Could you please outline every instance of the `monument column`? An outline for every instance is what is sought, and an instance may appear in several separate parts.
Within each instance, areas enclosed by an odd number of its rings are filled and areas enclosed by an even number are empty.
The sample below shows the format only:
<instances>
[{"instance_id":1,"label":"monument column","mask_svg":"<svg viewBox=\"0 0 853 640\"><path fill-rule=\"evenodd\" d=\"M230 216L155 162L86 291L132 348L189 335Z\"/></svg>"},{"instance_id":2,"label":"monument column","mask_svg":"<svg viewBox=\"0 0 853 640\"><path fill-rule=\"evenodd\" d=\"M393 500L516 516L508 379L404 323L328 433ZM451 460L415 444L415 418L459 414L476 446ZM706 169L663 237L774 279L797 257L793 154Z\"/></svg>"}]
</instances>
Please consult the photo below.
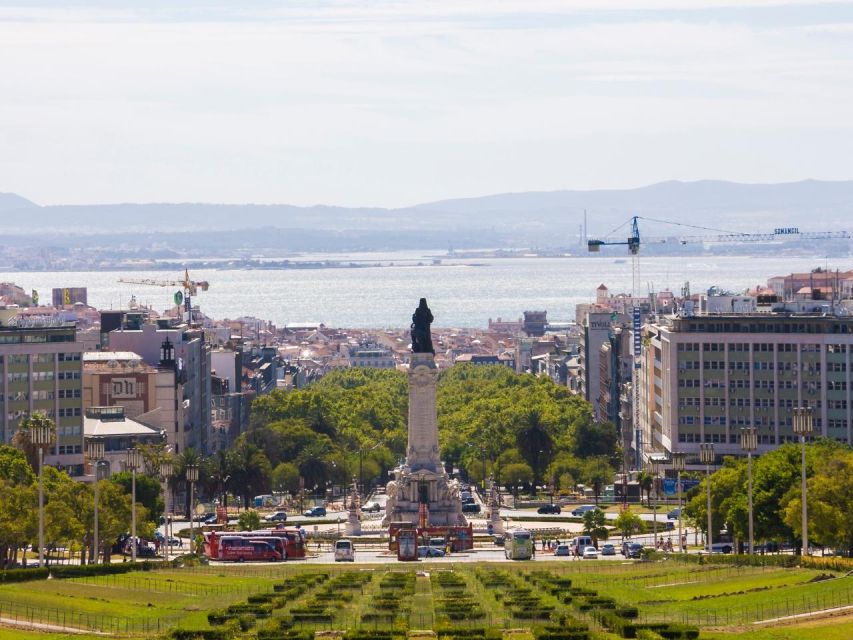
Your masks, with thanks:
<instances>
[{"instance_id":1,"label":"monument column","mask_svg":"<svg viewBox=\"0 0 853 640\"><path fill-rule=\"evenodd\" d=\"M409 371L409 391L407 465L412 472L422 469L439 472L441 464L439 455L436 401L436 381L438 373L432 353L412 353Z\"/></svg>"}]
</instances>

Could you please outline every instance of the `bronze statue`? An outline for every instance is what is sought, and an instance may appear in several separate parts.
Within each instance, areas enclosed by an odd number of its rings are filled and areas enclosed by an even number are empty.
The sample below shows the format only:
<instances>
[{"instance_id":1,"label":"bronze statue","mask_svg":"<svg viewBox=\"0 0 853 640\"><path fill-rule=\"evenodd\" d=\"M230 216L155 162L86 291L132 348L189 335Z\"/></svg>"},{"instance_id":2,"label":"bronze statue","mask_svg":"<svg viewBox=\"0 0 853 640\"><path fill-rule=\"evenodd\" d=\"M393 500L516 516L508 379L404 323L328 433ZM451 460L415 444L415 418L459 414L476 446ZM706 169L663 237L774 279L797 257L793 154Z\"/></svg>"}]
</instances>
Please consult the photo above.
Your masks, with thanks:
<instances>
[{"instance_id":1,"label":"bronze statue","mask_svg":"<svg viewBox=\"0 0 853 640\"><path fill-rule=\"evenodd\" d=\"M421 298L419 305L412 317L411 331L412 347L412 353L430 353L435 354L431 339L430 326L434 319L425 298Z\"/></svg>"}]
</instances>

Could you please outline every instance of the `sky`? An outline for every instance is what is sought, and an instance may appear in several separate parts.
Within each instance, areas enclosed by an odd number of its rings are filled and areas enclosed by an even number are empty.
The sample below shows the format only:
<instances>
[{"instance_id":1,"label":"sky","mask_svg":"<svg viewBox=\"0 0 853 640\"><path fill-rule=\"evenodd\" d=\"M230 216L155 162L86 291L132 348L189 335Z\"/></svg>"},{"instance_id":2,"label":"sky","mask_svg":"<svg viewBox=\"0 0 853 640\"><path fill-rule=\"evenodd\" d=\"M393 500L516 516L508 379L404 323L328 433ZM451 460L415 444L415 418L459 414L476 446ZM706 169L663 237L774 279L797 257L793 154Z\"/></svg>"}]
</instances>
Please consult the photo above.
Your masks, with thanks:
<instances>
[{"instance_id":1,"label":"sky","mask_svg":"<svg viewBox=\"0 0 853 640\"><path fill-rule=\"evenodd\" d=\"M379 0L369 1L203 0L0 0L0 192L14 192L41 204L187 201L359 206L404 206L440 199L519 191L634 187L665 180L724 179L745 182L853 179L853 3L769 0Z\"/></svg>"}]
</instances>

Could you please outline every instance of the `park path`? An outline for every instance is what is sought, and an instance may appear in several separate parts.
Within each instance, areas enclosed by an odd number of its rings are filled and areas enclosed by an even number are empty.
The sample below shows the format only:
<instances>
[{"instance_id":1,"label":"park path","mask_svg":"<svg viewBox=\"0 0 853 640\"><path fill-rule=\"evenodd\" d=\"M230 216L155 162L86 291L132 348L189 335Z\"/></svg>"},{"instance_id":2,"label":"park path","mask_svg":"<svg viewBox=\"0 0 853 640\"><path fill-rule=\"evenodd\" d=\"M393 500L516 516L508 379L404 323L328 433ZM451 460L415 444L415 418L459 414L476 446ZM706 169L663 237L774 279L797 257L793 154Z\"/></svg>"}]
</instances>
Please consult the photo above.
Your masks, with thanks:
<instances>
[{"instance_id":1,"label":"park path","mask_svg":"<svg viewBox=\"0 0 853 640\"><path fill-rule=\"evenodd\" d=\"M813 618L832 616L836 614L853 611L853 605L832 608L791 615L769 619L760 620L752 623L754 625L772 624L782 622L808 619Z\"/></svg>"},{"instance_id":2,"label":"park path","mask_svg":"<svg viewBox=\"0 0 853 640\"><path fill-rule=\"evenodd\" d=\"M86 630L77 628L18 619L16 618L6 618L0 618L0 626L29 629L49 632L54 633L58 632L70 634L103 635L108 635L103 633L90 630Z\"/></svg>"}]
</instances>

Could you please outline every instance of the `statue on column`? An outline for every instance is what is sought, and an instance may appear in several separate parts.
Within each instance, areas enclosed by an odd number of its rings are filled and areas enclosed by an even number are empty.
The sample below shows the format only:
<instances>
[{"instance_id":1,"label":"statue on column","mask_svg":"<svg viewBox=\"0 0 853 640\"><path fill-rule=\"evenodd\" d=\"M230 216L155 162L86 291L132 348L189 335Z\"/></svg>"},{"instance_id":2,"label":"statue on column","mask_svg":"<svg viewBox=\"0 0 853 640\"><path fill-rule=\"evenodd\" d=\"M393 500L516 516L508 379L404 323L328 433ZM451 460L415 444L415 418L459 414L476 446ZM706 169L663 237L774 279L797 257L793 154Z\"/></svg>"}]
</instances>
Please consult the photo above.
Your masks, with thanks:
<instances>
[{"instance_id":1,"label":"statue on column","mask_svg":"<svg viewBox=\"0 0 853 640\"><path fill-rule=\"evenodd\" d=\"M420 298L419 305L412 317L411 331L412 347L412 353L432 353L434 356L435 352L432 344L430 326L434 319L430 309L425 298Z\"/></svg>"},{"instance_id":2,"label":"statue on column","mask_svg":"<svg viewBox=\"0 0 853 640\"><path fill-rule=\"evenodd\" d=\"M346 535L361 535L360 507L361 499L359 495L357 482L355 477L353 477L350 494L350 504L348 516L348 520L346 526Z\"/></svg>"}]
</instances>

